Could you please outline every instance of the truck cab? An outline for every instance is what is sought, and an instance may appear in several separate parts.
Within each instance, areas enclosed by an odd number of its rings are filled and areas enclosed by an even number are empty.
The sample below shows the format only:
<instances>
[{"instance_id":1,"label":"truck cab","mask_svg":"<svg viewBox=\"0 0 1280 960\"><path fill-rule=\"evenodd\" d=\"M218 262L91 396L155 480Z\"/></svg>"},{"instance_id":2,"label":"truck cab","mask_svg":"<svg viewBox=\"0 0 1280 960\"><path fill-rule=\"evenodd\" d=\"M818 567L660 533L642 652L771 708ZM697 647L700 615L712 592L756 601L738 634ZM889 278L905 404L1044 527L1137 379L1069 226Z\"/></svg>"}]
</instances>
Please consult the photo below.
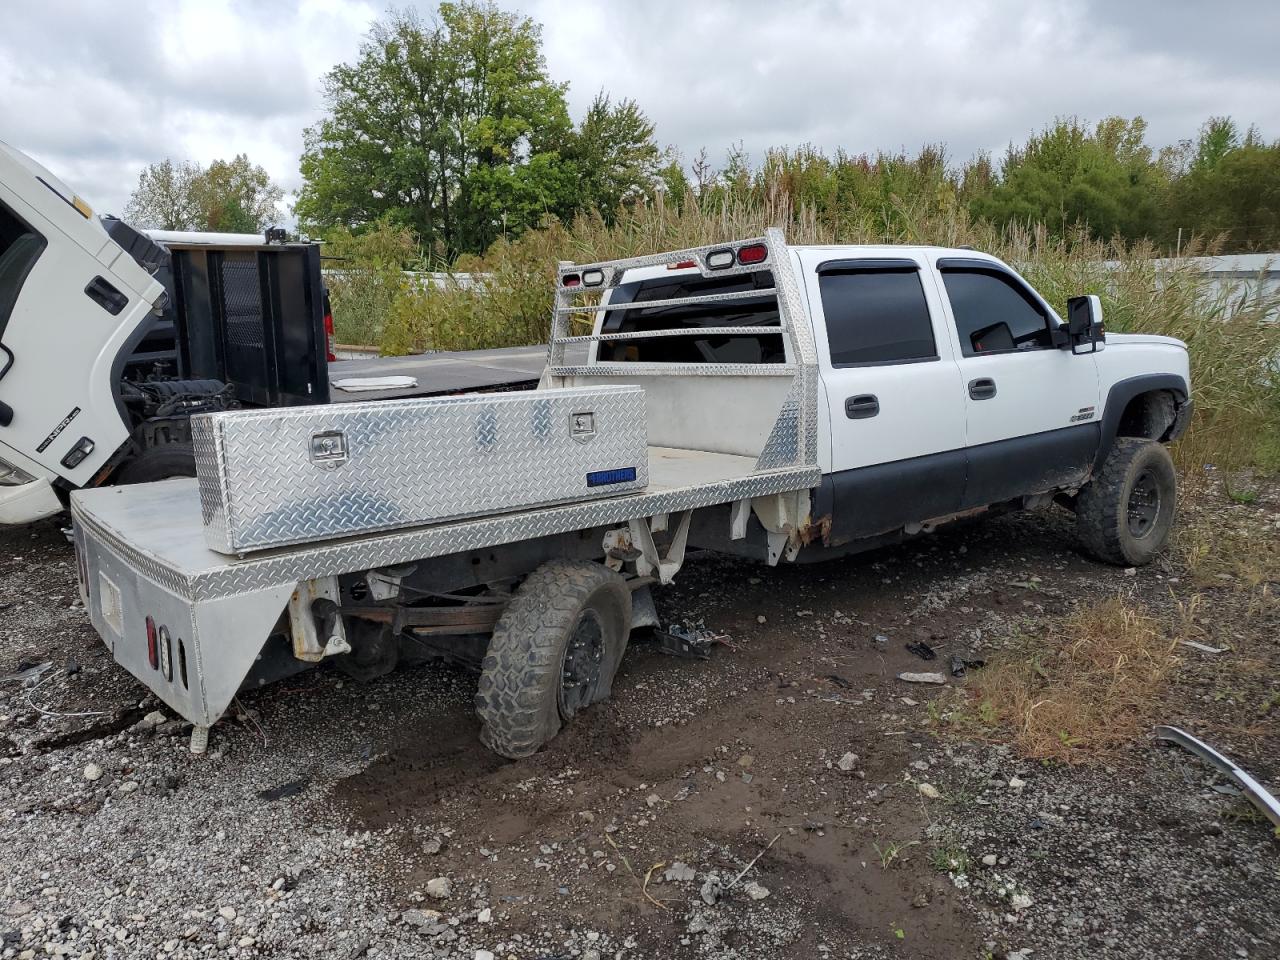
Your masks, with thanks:
<instances>
[{"instance_id":1,"label":"truck cab","mask_svg":"<svg viewBox=\"0 0 1280 960\"><path fill-rule=\"evenodd\" d=\"M1169 442L1185 428L1189 412L1189 365L1185 344L1167 337L1105 334L1096 296L1076 298L1071 307L1080 313L1075 330L1016 270L992 256L969 249L916 246L841 246L785 247L797 284L801 319L813 343L816 379L816 457L824 475L813 504L814 548L859 548L918 532L950 519L998 507L1030 505L1056 498L1068 505L1105 462L1119 436ZM708 364L726 372L793 363L779 330L778 294L767 258L745 273L732 247L725 250L736 270L719 276L695 263L632 270L621 278L592 324L588 362L570 382L591 383L603 372L627 382L628 362L672 371L650 398L651 420L677 424L676 430L697 435L675 439L743 453L760 453L766 438L748 425L768 425L785 395L763 386L735 398L735 415L729 423L699 367ZM707 298L701 302L666 305L672 297ZM662 331L677 326L691 334L675 338Z\"/></svg>"},{"instance_id":2,"label":"truck cab","mask_svg":"<svg viewBox=\"0 0 1280 960\"><path fill-rule=\"evenodd\" d=\"M129 437L119 387L122 364L147 327L146 321L165 292L162 283L113 240L93 210L50 172L7 145L0 143L0 522L14 522L57 513L65 506L54 485L61 481L72 486L88 485Z\"/></svg>"}]
</instances>

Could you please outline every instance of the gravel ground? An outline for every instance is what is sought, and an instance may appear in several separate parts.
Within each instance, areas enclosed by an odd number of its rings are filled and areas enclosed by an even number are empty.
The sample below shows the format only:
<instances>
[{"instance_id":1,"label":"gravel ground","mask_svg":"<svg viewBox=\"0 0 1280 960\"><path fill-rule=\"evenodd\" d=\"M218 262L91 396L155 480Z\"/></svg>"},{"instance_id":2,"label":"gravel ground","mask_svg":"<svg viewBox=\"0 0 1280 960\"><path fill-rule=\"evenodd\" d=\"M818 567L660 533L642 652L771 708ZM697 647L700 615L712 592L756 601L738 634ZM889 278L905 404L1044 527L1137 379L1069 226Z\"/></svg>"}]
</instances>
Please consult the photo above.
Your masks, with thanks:
<instances>
[{"instance_id":1,"label":"gravel ground","mask_svg":"<svg viewBox=\"0 0 1280 960\"><path fill-rule=\"evenodd\" d=\"M1065 514L1050 512L950 530L903 547L818 566L770 570L723 558L698 556L658 601L665 619L699 619L732 639L707 663L666 657L642 637L632 644L610 702L593 708L533 759L509 764L479 747L470 701L475 678L460 670L419 667L361 686L321 669L244 696L201 758L187 753L185 729L109 658L76 601L73 553L55 522L0 534L0 955L7 957L393 957L522 958L1035 957L1280 957L1280 843L1220 780L1191 755L1145 740L1103 764L1069 767L1021 760L1008 746L938 734L938 699L953 689L903 684L900 671L931 669L903 648L922 639L941 652L989 657L1011 634L1119 592L1162 612L1186 596L1185 573L1167 560L1128 576L1079 556ZM1280 784L1279 686L1262 664L1275 663L1280 622L1275 603L1226 581L1203 588L1201 640L1230 643L1228 654L1185 656L1167 704L1168 719L1201 733L1266 782ZM1210 512L1275 538L1280 506L1274 490L1247 506L1216 498Z\"/></svg>"}]
</instances>

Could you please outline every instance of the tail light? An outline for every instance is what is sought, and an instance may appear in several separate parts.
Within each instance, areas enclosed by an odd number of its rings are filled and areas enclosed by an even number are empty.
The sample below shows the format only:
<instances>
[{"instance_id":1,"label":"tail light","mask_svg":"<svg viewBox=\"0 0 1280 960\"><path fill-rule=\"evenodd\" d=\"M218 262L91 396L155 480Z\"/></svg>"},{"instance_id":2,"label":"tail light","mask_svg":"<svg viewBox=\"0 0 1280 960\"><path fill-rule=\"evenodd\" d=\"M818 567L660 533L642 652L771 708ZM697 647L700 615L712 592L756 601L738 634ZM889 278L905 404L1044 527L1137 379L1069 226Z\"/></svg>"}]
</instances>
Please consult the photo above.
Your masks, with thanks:
<instances>
[{"instance_id":1,"label":"tail light","mask_svg":"<svg viewBox=\"0 0 1280 960\"><path fill-rule=\"evenodd\" d=\"M737 252L737 259L739 264L745 265L749 265L761 263L766 259L768 254L767 247L763 244L754 244L739 248Z\"/></svg>"},{"instance_id":2,"label":"tail light","mask_svg":"<svg viewBox=\"0 0 1280 960\"><path fill-rule=\"evenodd\" d=\"M338 360L334 351L334 339L335 335L333 317L331 311L326 311L324 318L324 325L326 340L326 358L329 363Z\"/></svg>"},{"instance_id":3,"label":"tail light","mask_svg":"<svg viewBox=\"0 0 1280 960\"><path fill-rule=\"evenodd\" d=\"M563 275L561 282L563 287L570 288L581 286L582 281L581 276L576 273Z\"/></svg>"},{"instance_id":4,"label":"tail light","mask_svg":"<svg viewBox=\"0 0 1280 960\"><path fill-rule=\"evenodd\" d=\"M724 269L733 265L734 259L734 254L732 250L726 249L722 249L713 251L707 254L706 261L709 269Z\"/></svg>"},{"instance_id":5,"label":"tail light","mask_svg":"<svg viewBox=\"0 0 1280 960\"><path fill-rule=\"evenodd\" d=\"M170 635L166 627L162 625L158 630L157 642L158 654L158 665L163 678L168 681L172 679L172 652Z\"/></svg>"},{"instance_id":6,"label":"tail light","mask_svg":"<svg viewBox=\"0 0 1280 960\"><path fill-rule=\"evenodd\" d=\"M148 662L152 669L159 669L158 637L156 624L151 616L147 616L145 621L147 644Z\"/></svg>"}]
</instances>

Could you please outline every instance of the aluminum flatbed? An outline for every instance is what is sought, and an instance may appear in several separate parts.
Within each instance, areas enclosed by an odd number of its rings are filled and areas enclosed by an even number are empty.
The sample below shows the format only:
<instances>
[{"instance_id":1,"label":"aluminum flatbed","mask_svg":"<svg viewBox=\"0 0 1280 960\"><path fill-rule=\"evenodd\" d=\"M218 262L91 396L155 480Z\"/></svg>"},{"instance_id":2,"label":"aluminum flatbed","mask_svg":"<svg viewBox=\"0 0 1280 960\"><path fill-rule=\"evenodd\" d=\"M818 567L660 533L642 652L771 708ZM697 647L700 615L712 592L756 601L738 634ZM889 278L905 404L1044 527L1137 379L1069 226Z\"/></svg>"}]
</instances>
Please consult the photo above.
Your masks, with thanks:
<instances>
[{"instance_id":1,"label":"aluminum flatbed","mask_svg":"<svg viewBox=\"0 0 1280 960\"><path fill-rule=\"evenodd\" d=\"M476 701L483 741L504 757L528 756L581 709L608 696L632 627L656 622L649 585L672 581L690 546L725 550L773 563L793 560L812 536L811 507L823 474L817 453L816 354L792 264L779 231L730 249L714 246L558 269L550 349L499 354L477 364L485 375L540 371L537 389L500 404L462 396L351 407L339 430L330 408L290 412L288 424L248 414L223 413L221 440L200 446L201 479L78 491L71 501L80 577L90 618L118 662L194 725L193 749L202 750L210 727L238 693L327 660L357 680L382 675L402 660L422 656L472 664L481 671ZM292 523L268 538L218 537L219 507L234 502ZM410 524L387 531L363 504L400 498L425 507ZM718 355L720 339L746 334L767 340L769 356ZM599 332L602 310L633 316L655 310L640 332ZM684 340L676 363L635 356L636 341ZM667 322L666 310L703 311L715 303L729 327ZM711 290L630 301L636 284L673 283ZM343 523L320 530L327 495L336 494ZM749 300L763 324L744 325L739 304ZM606 494L601 487L628 479L646 485ZM455 500L477 508L456 519ZM630 455L614 457L606 438ZM433 361L408 357L405 369Z\"/></svg>"},{"instance_id":2,"label":"aluminum flatbed","mask_svg":"<svg viewBox=\"0 0 1280 960\"><path fill-rule=\"evenodd\" d=\"M102 488L77 492L72 508L75 525L150 580L188 601L207 601L251 590L336 575L373 566L384 567L546 536L813 488L821 477L818 469L809 465L757 472L754 457L650 446L648 456L650 484L645 491L629 495L502 514L265 551L238 559L210 550L205 543L198 486L194 479L176 479L155 484Z\"/></svg>"}]
</instances>

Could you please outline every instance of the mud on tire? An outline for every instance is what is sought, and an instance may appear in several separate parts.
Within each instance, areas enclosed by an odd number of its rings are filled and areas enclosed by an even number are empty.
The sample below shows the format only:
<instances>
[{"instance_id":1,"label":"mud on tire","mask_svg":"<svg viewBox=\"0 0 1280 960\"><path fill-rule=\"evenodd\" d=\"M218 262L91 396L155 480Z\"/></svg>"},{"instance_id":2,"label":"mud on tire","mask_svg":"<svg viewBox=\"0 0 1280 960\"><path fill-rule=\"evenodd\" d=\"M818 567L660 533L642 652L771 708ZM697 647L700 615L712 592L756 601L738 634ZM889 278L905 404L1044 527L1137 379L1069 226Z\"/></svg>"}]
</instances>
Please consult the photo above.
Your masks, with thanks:
<instances>
[{"instance_id":1,"label":"mud on tire","mask_svg":"<svg viewBox=\"0 0 1280 960\"><path fill-rule=\"evenodd\" d=\"M1166 542L1175 513L1176 475L1168 452L1159 442L1137 438L1117 438L1102 468L1079 493L1076 502L1077 530L1086 549L1100 560L1117 565L1136 566L1148 563Z\"/></svg>"},{"instance_id":2,"label":"mud on tire","mask_svg":"<svg viewBox=\"0 0 1280 960\"><path fill-rule=\"evenodd\" d=\"M559 732L561 725L588 704L607 698L627 644L631 619L631 591L618 574L593 562L563 560L546 562L525 579L497 622L483 663L475 707L483 726L480 737L485 746L512 760L530 756Z\"/></svg>"}]
</instances>

